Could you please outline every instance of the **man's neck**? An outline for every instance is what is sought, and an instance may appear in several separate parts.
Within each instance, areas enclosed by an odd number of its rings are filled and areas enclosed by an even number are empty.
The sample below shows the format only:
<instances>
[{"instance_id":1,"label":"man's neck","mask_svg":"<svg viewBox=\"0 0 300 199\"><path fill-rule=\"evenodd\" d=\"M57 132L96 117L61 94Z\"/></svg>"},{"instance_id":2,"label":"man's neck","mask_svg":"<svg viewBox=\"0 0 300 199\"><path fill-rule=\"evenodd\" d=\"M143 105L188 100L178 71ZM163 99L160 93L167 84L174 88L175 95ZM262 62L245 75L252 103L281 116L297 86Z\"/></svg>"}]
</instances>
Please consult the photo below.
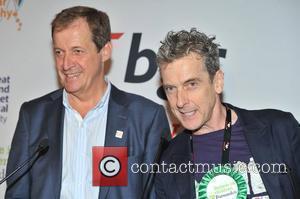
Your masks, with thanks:
<instances>
[{"instance_id":1,"label":"man's neck","mask_svg":"<svg viewBox=\"0 0 300 199\"><path fill-rule=\"evenodd\" d=\"M74 109L80 114L83 119L89 111L96 106L96 105L102 98L107 88L107 84L104 80L104 83L100 84L101 86L97 87L99 88L93 89L96 91L82 94L74 94L68 93L68 99L70 106Z\"/></svg>"},{"instance_id":2,"label":"man's neck","mask_svg":"<svg viewBox=\"0 0 300 199\"><path fill-rule=\"evenodd\" d=\"M209 121L208 121L199 129L192 134L196 135L200 135L209 133L214 132L218 130L224 129L225 125L226 115L226 108L223 104L219 103L220 104L216 104L213 111ZM234 124L237 120L237 114L231 108L231 116L232 124Z\"/></svg>"}]
</instances>

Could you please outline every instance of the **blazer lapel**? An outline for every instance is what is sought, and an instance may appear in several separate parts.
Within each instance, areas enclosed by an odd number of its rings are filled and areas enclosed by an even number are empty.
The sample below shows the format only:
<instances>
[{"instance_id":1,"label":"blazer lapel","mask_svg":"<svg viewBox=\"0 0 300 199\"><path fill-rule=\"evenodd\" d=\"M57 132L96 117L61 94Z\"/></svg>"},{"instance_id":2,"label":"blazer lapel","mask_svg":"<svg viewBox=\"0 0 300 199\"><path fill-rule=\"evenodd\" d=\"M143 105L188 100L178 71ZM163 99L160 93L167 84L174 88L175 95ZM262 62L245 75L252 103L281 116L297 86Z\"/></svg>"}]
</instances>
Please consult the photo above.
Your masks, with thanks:
<instances>
[{"instance_id":1,"label":"blazer lapel","mask_svg":"<svg viewBox=\"0 0 300 199\"><path fill-rule=\"evenodd\" d=\"M245 131L245 136L250 150L253 156L255 162L261 166L265 164L276 163L276 158L272 147L274 142L272 141L273 137L271 135L271 129L265 124L252 115L251 112L240 110L236 110L236 111ZM278 174L260 172L263 182L268 193L271 198L275 198L281 195L280 189L274 189L274 187L280 187L279 181Z\"/></svg>"},{"instance_id":2,"label":"blazer lapel","mask_svg":"<svg viewBox=\"0 0 300 199\"><path fill-rule=\"evenodd\" d=\"M194 173L190 173L188 170L186 173L183 173L179 172L173 175L175 178L176 189L173 191L177 190L180 196L180 198L190 199L195 197L195 190ZM183 131L181 136L185 136L184 137L181 141L181 143L177 143L177 148L176 146L174 154L172 157L172 163L173 163L177 164L176 165L177 170L181 164L186 164L187 166L189 162L192 162L192 153L191 148L190 137L191 135Z\"/></svg>"},{"instance_id":3,"label":"blazer lapel","mask_svg":"<svg viewBox=\"0 0 300 199\"><path fill-rule=\"evenodd\" d=\"M127 140L128 134L127 127L126 122L127 124L127 117L126 108L123 106L116 104L112 99L109 104L107 120L106 132L105 139L105 146L127 146Z\"/></svg>"},{"instance_id":4,"label":"blazer lapel","mask_svg":"<svg viewBox=\"0 0 300 199\"><path fill-rule=\"evenodd\" d=\"M126 98L117 88L112 85L111 86L111 90L108 108L107 122L105 140L105 146L108 147L126 147L127 145L128 139L128 134L129 132L127 128L127 110L126 105L127 103ZM100 186L99 198L103 199L106 198L108 193L110 189L109 185L108 187Z\"/></svg>"},{"instance_id":5,"label":"blazer lapel","mask_svg":"<svg viewBox=\"0 0 300 199\"><path fill-rule=\"evenodd\" d=\"M49 178L45 180L52 184L48 188L53 187L53 191L55 198L59 198L60 196L61 185L62 169L62 158L63 132L64 114L64 110L62 102L62 90L61 90L51 95L52 101L50 106L46 109L47 114L51 116L45 125L45 129L47 133L49 140L49 150L51 157L49 157L50 171Z\"/></svg>"},{"instance_id":6,"label":"blazer lapel","mask_svg":"<svg viewBox=\"0 0 300 199\"><path fill-rule=\"evenodd\" d=\"M175 178L175 182L177 187L178 188L174 190L178 190L180 197L180 198L191 199L189 198L194 198L195 194L195 193L194 174L187 171L188 172L184 173L179 172L175 174L173 174ZM175 155L172 158L174 164L175 162L177 169L178 169L181 164L186 164L187 166L190 160L191 162L190 156L179 156Z\"/></svg>"}]
</instances>

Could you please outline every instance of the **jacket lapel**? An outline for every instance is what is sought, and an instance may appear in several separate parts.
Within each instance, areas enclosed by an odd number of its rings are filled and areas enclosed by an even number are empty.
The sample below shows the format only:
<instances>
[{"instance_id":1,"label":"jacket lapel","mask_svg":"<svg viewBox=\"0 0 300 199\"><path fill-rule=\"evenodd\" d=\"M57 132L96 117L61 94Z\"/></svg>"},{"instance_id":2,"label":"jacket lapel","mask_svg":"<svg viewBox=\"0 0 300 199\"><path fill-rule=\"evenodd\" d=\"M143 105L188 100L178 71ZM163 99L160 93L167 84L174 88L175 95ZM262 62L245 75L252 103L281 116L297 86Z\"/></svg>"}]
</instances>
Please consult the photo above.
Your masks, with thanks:
<instances>
[{"instance_id":1,"label":"jacket lapel","mask_svg":"<svg viewBox=\"0 0 300 199\"><path fill-rule=\"evenodd\" d=\"M180 196L180 198L187 198L185 199L195 198L192 196L195 196L195 192L194 175L188 171L189 172L183 173L177 172L179 173L174 174L175 178L175 182L177 187L178 192ZM192 160L188 157L190 156L173 156L172 161L173 159L173 163L175 163L177 167L177 169L179 168L180 164L184 163L184 164L188 165L189 161L191 161Z\"/></svg>"},{"instance_id":2,"label":"jacket lapel","mask_svg":"<svg viewBox=\"0 0 300 199\"><path fill-rule=\"evenodd\" d=\"M176 150L172 156L172 163L176 163L176 168L178 169L180 165L184 163L184 164L188 165L189 162L193 162L192 161L191 140L190 137L191 135L184 131L181 136L183 136L181 140L177 143L177 147L175 147L175 151ZM190 199L195 197L195 189L194 178L194 174L189 172L184 173L180 172L172 175L175 177L176 189L173 191L177 190L180 196L180 198Z\"/></svg>"},{"instance_id":3,"label":"jacket lapel","mask_svg":"<svg viewBox=\"0 0 300 199\"><path fill-rule=\"evenodd\" d=\"M112 87L110 100L109 103L107 119L106 133L105 138L105 146L127 146L127 140L128 134L127 127L126 122L127 124L127 111L126 107L117 103L114 99L114 95L112 94L116 91L114 91L113 87Z\"/></svg>"},{"instance_id":4,"label":"jacket lapel","mask_svg":"<svg viewBox=\"0 0 300 199\"><path fill-rule=\"evenodd\" d=\"M122 147L127 146L128 136L129 130L128 132L127 125L127 110L126 106L127 102L126 96L119 90L111 84L111 90L108 108L107 122L105 140L105 146L108 147ZM108 187L100 186L99 198L106 198L108 193L110 189L109 185Z\"/></svg>"},{"instance_id":5,"label":"jacket lapel","mask_svg":"<svg viewBox=\"0 0 300 199\"><path fill-rule=\"evenodd\" d=\"M270 131L271 131L270 127L265 124L261 121L256 118L251 112L242 110L242 109L233 108L237 113L243 127L245 134L246 139L251 153L252 153L254 160L257 163L261 166L265 164L276 163L276 159L275 154L273 150L273 138ZM278 174L260 172L263 182L268 193L271 198L276 198L281 195L280 189L272 189L275 187L280 187L279 181Z\"/></svg>"},{"instance_id":6,"label":"jacket lapel","mask_svg":"<svg viewBox=\"0 0 300 199\"><path fill-rule=\"evenodd\" d=\"M48 158L51 165L49 166L50 170L50 174L46 180L52 185L48 187L53 187L54 189L53 191L55 199L60 197L61 184L62 170L62 158L63 132L64 114L64 110L62 102L62 90L59 90L51 95L52 100L51 104L46 111L48 115L51 115L45 126L46 131L49 139L49 150L53 151L48 154L52 156Z\"/></svg>"}]
</instances>

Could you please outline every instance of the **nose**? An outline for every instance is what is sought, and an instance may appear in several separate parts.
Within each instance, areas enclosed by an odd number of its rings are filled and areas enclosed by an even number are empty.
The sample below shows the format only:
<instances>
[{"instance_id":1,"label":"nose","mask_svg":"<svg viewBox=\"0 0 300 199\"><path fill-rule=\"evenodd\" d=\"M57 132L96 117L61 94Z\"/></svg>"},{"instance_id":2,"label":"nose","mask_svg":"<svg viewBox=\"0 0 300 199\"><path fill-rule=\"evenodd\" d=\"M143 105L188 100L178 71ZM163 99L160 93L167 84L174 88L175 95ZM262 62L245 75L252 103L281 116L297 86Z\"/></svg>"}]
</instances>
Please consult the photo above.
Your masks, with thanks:
<instances>
[{"instance_id":1,"label":"nose","mask_svg":"<svg viewBox=\"0 0 300 199\"><path fill-rule=\"evenodd\" d=\"M64 71L66 71L73 67L74 66L74 62L72 56L67 53L66 52L63 58L62 67Z\"/></svg>"},{"instance_id":2,"label":"nose","mask_svg":"<svg viewBox=\"0 0 300 199\"><path fill-rule=\"evenodd\" d=\"M188 93L183 89L178 89L177 94L177 102L176 104L178 108L183 108L184 106L184 105L188 103Z\"/></svg>"}]
</instances>

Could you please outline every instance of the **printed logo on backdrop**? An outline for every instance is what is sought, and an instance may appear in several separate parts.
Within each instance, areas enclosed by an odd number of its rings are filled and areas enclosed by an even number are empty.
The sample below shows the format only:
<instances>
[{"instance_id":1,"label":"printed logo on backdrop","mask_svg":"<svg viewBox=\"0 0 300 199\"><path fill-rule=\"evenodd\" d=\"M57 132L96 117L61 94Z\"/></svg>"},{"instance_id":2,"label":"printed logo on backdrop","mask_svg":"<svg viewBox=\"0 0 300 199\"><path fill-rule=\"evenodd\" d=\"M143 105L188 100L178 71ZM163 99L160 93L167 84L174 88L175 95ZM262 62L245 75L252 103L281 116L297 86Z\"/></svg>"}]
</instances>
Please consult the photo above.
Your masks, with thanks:
<instances>
[{"instance_id":1,"label":"printed logo on backdrop","mask_svg":"<svg viewBox=\"0 0 300 199\"><path fill-rule=\"evenodd\" d=\"M4 21L14 22L16 24L16 28L19 32L21 30L22 24L19 13L19 11L21 8L23 4L24 0L0 0L0 23Z\"/></svg>"},{"instance_id":2,"label":"printed logo on backdrop","mask_svg":"<svg viewBox=\"0 0 300 199\"><path fill-rule=\"evenodd\" d=\"M8 116L9 99L10 85L10 76L0 76L0 126L4 125L7 121Z\"/></svg>"}]
</instances>

